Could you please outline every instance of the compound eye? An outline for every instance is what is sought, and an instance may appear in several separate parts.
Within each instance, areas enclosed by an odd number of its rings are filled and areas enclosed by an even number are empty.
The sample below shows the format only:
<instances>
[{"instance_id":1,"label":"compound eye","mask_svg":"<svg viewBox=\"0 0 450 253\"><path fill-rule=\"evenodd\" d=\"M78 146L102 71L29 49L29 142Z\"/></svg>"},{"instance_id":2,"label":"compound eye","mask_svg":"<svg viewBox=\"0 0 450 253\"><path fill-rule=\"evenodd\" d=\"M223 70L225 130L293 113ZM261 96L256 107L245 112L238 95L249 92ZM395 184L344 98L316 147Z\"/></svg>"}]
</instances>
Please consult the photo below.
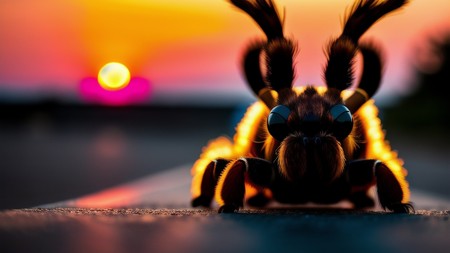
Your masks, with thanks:
<instances>
[{"instance_id":1,"label":"compound eye","mask_svg":"<svg viewBox=\"0 0 450 253\"><path fill-rule=\"evenodd\" d=\"M283 105L279 105L275 107L274 107L269 114L267 121L268 130L271 135L276 139L281 142L289 133L289 129L287 125L287 121L291 111L287 106Z\"/></svg>"},{"instance_id":2,"label":"compound eye","mask_svg":"<svg viewBox=\"0 0 450 253\"><path fill-rule=\"evenodd\" d=\"M338 105L333 106L330 110L333 120L333 132L335 137L339 139L343 139L347 137L351 132L353 127L353 122L352 115L350 111L345 105L341 104L336 104Z\"/></svg>"}]
</instances>

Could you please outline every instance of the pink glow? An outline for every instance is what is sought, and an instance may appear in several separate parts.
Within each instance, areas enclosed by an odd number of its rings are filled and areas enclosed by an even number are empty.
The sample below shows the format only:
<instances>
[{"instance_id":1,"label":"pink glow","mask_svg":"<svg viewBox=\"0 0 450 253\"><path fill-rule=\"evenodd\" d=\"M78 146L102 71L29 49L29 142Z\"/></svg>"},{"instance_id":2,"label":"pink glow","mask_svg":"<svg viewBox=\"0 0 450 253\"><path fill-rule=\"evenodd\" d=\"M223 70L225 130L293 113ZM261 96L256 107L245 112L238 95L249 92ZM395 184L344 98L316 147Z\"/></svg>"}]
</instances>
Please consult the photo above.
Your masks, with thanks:
<instances>
[{"instance_id":1,"label":"pink glow","mask_svg":"<svg viewBox=\"0 0 450 253\"><path fill-rule=\"evenodd\" d=\"M147 79L139 77L132 77L128 85L122 89L113 91L103 89L100 85L95 77L89 77L82 80L80 84L80 89L81 97L85 102L92 103L103 104L101 105L119 106L142 103L147 101L150 96L150 83Z\"/></svg>"},{"instance_id":2,"label":"pink glow","mask_svg":"<svg viewBox=\"0 0 450 253\"><path fill-rule=\"evenodd\" d=\"M218 94L225 90L230 94L251 94L241 75L240 62L244 48L253 40L264 37L261 31L250 18L234 8L226 1L206 1L202 0L182 1L101 0L93 1L24 0L20 1L0 1L0 89L19 97L40 96L48 93L69 98L80 89L79 80L96 72L106 62L113 60L119 61L128 66L131 72L142 77L151 77L152 93L155 97L162 93L175 95L179 97L198 91ZM429 35L438 35L448 30L450 26L448 15L450 8L450 0L431 0L427 1L411 1L407 7L374 25L363 39L375 38L386 51L386 71L380 93L392 94L409 90L406 86L414 76L411 72L412 62L417 54L416 48L423 46ZM331 37L339 35L341 29L340 24L345 10L354 0L335 1L327 0L278 0L279 11L286 12L285 32L288 37L296 38L300 49L296 62L297 78L294 85L322 84L322 70L325 59L323 48ZM82 99L107 104L120 104L135 103L136 99L124 99L122 95L109 94L105 91L95 92L95 87L82 92Z\"/></svg>"},{"instance_id":3,"label":"pink glow","mask_svg":"<svg viewBox=\"0 0 450 253\"><path fill-rule=\"evenodd\" d=\"M105 208L120 206L127 206L140 195L133 189L129 187L124 186L105 190L100 192L96 194L86 196L75 201L75 206L77 207L84 208L88 207Z\"/></svg>"}]
</instances>

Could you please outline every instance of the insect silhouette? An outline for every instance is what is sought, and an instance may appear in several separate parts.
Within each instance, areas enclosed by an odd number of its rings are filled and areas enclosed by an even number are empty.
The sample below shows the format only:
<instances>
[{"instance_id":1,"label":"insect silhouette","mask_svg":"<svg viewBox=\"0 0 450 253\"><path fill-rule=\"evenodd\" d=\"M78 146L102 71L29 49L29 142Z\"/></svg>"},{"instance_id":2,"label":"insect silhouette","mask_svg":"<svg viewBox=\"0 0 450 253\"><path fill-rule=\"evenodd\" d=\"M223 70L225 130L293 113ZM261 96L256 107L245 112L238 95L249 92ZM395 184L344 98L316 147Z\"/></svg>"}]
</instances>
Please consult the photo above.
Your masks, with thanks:
<instances>
[{"instance_id":1,"label":"insect silhouette","mask_svg":"<svg viewBox=\"0 0 450 253\"><path fill-rule=\"evenodd\" d=\"M223 136L210 141L192 168L191 203L193 207L210 207L214 198L217 202L220 212L235 212L246 205L262 208L272 201L289 204L302 204L306 203L331 204L344 200L351 202L356 210L375 206L375 199L368 193L375 188L378 201L385 210L401 213L410 213L415 211L409 200L410 194L405 169L402 161L386 140L374 101L370 98L375 94L381 82L383 69L380 48L372 42L360 42L362 35L383 16L404 6L408 0L357 0L346 14L341 35L331 40L325 50L327 60L323 75L326 87L315 86L293 87L295 75L294 63L297 47L292 39L285 37L283 30L283 22L272 0L229 0L231 4L250 16L264 32L266 38L252 42L245 50L242 65L243 73L248 84L259 100L251 105L237 127L233 140ZM361 75L357 84L353 86L355 57L361 53L362 65Z\"/></svg>"}]
</instances>

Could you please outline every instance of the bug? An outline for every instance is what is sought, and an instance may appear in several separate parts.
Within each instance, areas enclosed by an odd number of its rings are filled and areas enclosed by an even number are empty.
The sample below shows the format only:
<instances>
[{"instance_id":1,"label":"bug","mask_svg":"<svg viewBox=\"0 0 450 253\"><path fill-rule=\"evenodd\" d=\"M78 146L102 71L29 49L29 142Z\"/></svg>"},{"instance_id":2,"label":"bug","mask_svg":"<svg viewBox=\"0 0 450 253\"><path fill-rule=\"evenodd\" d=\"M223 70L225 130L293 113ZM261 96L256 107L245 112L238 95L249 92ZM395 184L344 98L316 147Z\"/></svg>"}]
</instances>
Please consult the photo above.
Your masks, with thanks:
<instances>
[{"instance_id":1,"label":"bug","mask_svg":"<svg viewBox=\"0 0 450 253\"><path fill-rule=\"evenodd\" d=\"M356 209L375 206L375 199L368 194L370 189L375 188L378 201L385 210L401 213L410 213L415 211L410 201L409 185L406 179L407 172L402 161L386 140L374 101L371 97L376 93L382 79L383 65L380 49L374 42L360 42L361 36L383 16L404 6L408 0L357 0L345 15L341 36L331 39L325 51L327 59L323 75L326 87L314 86L294 87L295 72L294 63L297 48L293 40L284 35L282 20L273 0L229 0L231 4L247 14L259 25L266 37L250 44L244 52L242 68L246 81L259 100L251 105L237 127L233 140L223 136L210 141L192 168L191 203L193 207L210 207L214 198L219 205L218 212L235 212L246 205L262 208L272 201L290 204L302 204L307 203L330 204L345 200L350 201ZM355 56L360 53L363 62L359 82L353 88Z\"/></svg>"}]
</instances>

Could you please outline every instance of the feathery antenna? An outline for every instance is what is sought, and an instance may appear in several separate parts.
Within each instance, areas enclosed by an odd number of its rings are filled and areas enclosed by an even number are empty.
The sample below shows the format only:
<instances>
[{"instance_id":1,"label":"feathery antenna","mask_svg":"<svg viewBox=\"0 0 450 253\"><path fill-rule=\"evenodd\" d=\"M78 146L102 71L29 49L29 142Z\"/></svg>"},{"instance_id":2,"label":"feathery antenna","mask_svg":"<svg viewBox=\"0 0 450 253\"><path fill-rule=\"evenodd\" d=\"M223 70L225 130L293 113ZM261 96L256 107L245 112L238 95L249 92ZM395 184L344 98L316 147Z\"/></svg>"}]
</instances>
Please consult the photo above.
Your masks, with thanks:
<instances>
[{"instance_id":1,"label":"feathery antenna","mask_svg":"<svg viewBox=\"0 0 450 253\"><path fill-rule=\"evenodd\" d=\"M408 3L408 0L359 0L354 3L344 20L344 25L342 34L336 39L331 41L326 52L328 60L324 70L324 78L326 83L329 88L335 88L339 90L343 90L348 88L352 85L354 78L354 58L357 52L359 39L368 29L382 17L391 12L398 9ZM363 53L363 58L370 57L375 58L376 50L371 53ZM377 71L382 68L368 69L365 64L363 72L368 71ZM377 76L378 74L363 73L363 76ZM376 86L375 91L379 84L370 83ZM370 59L363 59L370 61Z\"/></svg>"}]
</instances>

